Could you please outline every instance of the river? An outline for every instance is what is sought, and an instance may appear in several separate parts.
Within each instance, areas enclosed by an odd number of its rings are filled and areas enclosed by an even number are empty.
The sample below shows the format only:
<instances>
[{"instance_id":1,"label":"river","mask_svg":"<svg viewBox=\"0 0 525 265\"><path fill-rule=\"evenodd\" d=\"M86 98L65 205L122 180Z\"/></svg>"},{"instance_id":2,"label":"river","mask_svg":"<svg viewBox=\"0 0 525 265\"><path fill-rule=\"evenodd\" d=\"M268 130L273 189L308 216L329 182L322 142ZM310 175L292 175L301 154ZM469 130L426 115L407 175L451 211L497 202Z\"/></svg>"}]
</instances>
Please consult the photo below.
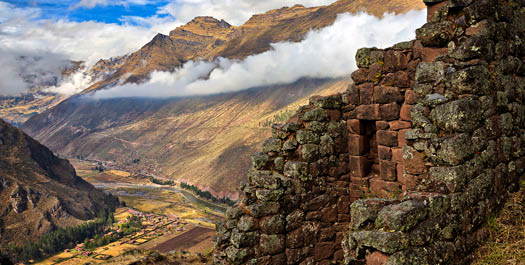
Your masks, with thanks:
<instances>
[{"instance_id":1,"label":"river","mask_svg":"<svg viewBox=\"0 0 525 265\"><path fill-rule=\"evenodd\" d=\"M93 186L100 189L109 189L128 188L145 189L160 190L164 190L176 192L181 193L186 199L192 203L199 204L203 205L214 211L225 214L226 208L202 199L197 197L192 193L188 191L171 186L165 186L154 184L142 184L120 183L92 183Z\"/></svg>"}]
</instances>

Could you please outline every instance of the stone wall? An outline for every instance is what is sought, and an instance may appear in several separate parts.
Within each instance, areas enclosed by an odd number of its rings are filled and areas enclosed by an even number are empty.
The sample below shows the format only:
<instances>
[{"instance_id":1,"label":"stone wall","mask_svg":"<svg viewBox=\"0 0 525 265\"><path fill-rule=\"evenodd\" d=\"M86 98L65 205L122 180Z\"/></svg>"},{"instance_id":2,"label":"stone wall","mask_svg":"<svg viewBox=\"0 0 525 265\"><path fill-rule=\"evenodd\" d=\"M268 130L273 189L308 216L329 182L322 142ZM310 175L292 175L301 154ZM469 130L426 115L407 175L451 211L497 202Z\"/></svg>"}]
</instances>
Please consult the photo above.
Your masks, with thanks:
<instances>
[{"instance_id":1,"label":"stone wall","mask_svg":"<svg viewBox=\"0 0 525 265\"><path fill-rule=\"evenodd\" d=\"M417 39L382 50L373 48L359 49L356 58L359 69L352 74L354 82L345 94L314 98L288 123L273 127L273 136L264 143L262 152L252 156L254 169L248 173L248 184L241 187L244 194L238 206L228 210L225 222L217 225L218 235L214 261L218 264L355 264L456 264L464 261L467 254L483 236L482 225L489 216L495 213L523 174L525 161L525 109L522 103L525 99L525 1L469 0L427 0L429 22L416 31Z\"/></svg>"}]
</instances>

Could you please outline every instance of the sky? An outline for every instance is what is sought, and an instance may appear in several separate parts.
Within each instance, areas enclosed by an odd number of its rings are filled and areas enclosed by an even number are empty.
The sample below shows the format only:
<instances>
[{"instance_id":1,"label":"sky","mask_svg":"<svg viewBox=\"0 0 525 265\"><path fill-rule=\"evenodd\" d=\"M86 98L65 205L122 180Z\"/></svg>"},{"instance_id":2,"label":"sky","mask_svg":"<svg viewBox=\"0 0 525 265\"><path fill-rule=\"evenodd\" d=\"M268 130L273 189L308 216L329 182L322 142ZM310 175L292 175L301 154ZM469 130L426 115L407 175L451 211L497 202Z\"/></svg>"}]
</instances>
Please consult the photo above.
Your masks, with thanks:
<instances>
[{"instance_id":1,"label":"sky","mask_svg":"<svg viewBox=\"0 0 525 265\"><path fill-rule=\"evenodd\" d=\"M52 73L65 66L71 61L84 61L87 68L99 60L128 54L138 49L148 42L158 33L168 34L172 30L198 16L212 16L219 19L223 19L233 25L241 25L253 15L273 9L300 4L307 6L317 6L330 4L336 0L140 0L0 0L0 61L4 69L0 73L0 95L13 95L26 92L33 84L48 84L53 78ZM175 76L171 73L152 73L152 81L159 80L165 86L188 84L200 79L202 73L207 71L218 78L221 74L223 82L231 74L242 74L247 71L251 73L256 72L264 76L244 75L254 77L258 82L236 78L232 79L255 85L262 84L267 79L281 80L277 78L272 78L271 74L279 74L278 69L272 67L271 56L278 56L273 59L290 58L286 53L286 48L296 56L304 56L317 55L309 49L319 49L320 42L312 40L298 45L282 43L274 45L275 54L266 53L260 57L249 57L243 62L233 62L219 58L213 67L196 62L188 62ZM386 32L380 27L367 31L369 25L358 23L354 20L342 19L344 25L334 28L340 32L326 30L323 34L309 34L319 39L325 37L333 39L338 35L347 36L343 43L353 42L352 48L365 46L376 45L370 38L363 40L358 34L369 36ZM394 44L396 40L412 39L413 30L423 24L420 13L410 16L387 16L391 25L385 24L372 17L356 17L359 19L375 23L394 32L387 44ZM78 93L95 81L83 73L79 72L64 79L57 78L57 83L46 91L70 94ZM301 66L302 71L295 72L309 76L324 77L333 76L333 73L314 73ZM159 88L159 96L202 94L206 92L190 89L183 93L161 93ZM242 89L237 83L233 88L220 87L216 89L217 93ZM252 65L257 61L269 63L267 67L254 69ZM401 21L400 28L391 27L396 21ZM43 76L46 78L34 78L28 81L27 76ZM273 72L261 72L260 69L273 69ZM187 76L181 77L184 71L192 73ZM297 53L296 48L302 49L303 53ZM364 30L357 29L355 25L360 25ZM186 83L174 80L183 78ZM352 63L351 60L340 61L344 63ZM353 54L341 57L353 58ZM130 95L142 95L141 91ZM312 60L312 65L321 64ZM335 43L335 47L346 48ZM321 56L313 56L322 61ZM115 96L121 93L109 93ZM354 42L353 36L359 37Z\"/></svg>"}]
</instances>

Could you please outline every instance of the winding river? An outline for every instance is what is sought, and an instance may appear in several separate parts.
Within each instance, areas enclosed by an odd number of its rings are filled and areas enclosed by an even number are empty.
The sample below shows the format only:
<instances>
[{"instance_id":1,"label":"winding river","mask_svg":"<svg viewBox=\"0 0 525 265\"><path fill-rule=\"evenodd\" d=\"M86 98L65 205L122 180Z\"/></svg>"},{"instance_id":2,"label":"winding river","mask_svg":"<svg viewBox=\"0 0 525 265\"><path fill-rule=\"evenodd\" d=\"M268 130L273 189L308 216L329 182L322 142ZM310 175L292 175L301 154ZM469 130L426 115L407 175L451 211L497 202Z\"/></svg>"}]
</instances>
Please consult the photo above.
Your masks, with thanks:
<instances>
[{"instance_id":1,"label":"winding river","mask_svg":"<svg viewBox=\"0 0 525 265\"><path fill-rule=\"evenodd\" d=\"M106 190L108 189L131 188L140 189L163 190L171 191L181 193L186 199L192 203L200 204L205 206L214 211L225 214L226 208L202 199L197 197L192 193L188 191L171 186L165 186L154 184L142 184L120 183L91 183L97 188Z\"/></svg>"}]
</instances>

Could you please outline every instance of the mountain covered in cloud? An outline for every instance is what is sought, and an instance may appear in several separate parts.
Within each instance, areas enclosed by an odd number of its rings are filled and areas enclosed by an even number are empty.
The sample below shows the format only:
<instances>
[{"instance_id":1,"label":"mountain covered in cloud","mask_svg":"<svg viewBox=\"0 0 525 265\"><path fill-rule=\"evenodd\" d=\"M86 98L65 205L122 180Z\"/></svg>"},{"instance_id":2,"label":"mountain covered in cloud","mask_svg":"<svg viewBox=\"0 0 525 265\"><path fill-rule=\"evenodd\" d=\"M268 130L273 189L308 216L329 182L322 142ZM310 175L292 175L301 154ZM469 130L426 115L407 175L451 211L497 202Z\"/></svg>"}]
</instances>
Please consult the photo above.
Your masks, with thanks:
<instances>
[{"instance_id":1,"label":"mountain covered in cloud","mask_svg":"<svg viewBox=\"0 0 525 265\"><path fill-rule=\"evenodd\" d=\"M129 83L140 83L146 81L153 72L173 72L188 62L205 61L210 63L219 58L237 61L275 49L274 44L283 42L292 43L303 41L309 31L321 29L331 25L336 21L338 15L346 12L355 13L364 11L377 17L382 17L384 13L405 13L414 9L420 9L424 7L420 1L393 0L387 1L356 1L340 0L330 5L317 7L306 7L299 5L277 9L253 16L241 26L230 25L227 21L209 17L196 17L188 23L173 30L168 35L158 34L148 43L134 53L118 58L114 61L102 60L94 65L91 72L102 72L111 74L88 88L84 92L96 90ZM198 78L205 78L216 68L212 66ZM215 66L224 68L219 62Z\"/></svg>"},{"instance_id":2,"label":"mountain covered in cloud","mask_svg":"<svg viewBox=\"0 0 525 265\"><path fill-rule=\"evenodd\" d=\"M212 17L198 17L166 34L158 34L149 42L135 52L123 56L100 60L85 71L95 81L85 90L27 121L22 127L29 134L63 156L108 161L121 168L185 181L213 191L220 196L225 195L235 198L237 183L245 178L244 173L250 166L250 155L271 132L270 123L285 121L312 95L333 93L345 90L349 83L344 77L355 69L355 51L361 46L385 46L411 38L415 28L424 23L426 15L424 11L410 11L424 8L420 1L396 0L355 1L341 0L330 5L317 7L292 6L269 11L252 17L240 27Z\"/></svg>"}]
</instances>

